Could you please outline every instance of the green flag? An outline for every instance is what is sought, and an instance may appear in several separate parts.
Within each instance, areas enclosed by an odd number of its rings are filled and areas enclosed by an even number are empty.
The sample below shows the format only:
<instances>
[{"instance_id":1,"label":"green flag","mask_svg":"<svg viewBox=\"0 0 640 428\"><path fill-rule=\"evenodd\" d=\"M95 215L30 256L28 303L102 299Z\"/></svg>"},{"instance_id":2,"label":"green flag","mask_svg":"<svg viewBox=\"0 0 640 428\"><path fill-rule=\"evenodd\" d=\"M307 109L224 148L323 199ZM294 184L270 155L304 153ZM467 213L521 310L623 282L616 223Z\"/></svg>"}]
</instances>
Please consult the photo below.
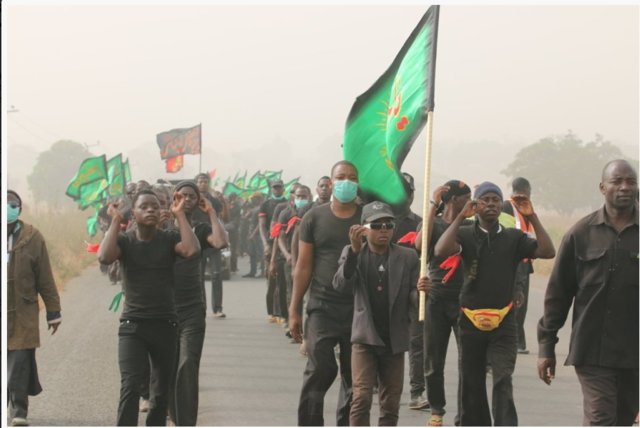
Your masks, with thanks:
<instances>
[{"instance_id":1,"label":"green flag","mask_svg":"<svg viewBox=\"0 0 640 428\"><path fill-rule=\"evenodd\" d=\"M124 177L125 183L128 183L132 181L129 163L129 162L128 158L123 164L122 168L123 168Z\"/></svg>"},{"instance_id":2,"label":"green flag","mask_svg":"<svg viewBox=\"0 0 640 428\"><path fill-rule=\"evenodd\" d=\"M96 209L95 215L91 217L88 218L86 222L87 228L87 233L92 237L96 235L98 230L98 213L99 209Z\"/></svg>"},{"instance_id":3,"label":"green flag","mask_svg":"<svg viewBox=\"0 0 640 428\"><path fill-rule=\"evenodd\" d=\"M222 192L225 197L229 196L231 193L235 193L239 196L246 191L241 187L232 182L227 182L225 184Z\"/></svg>"},{"instance_id":4,"label":"green flag","mask_svg":"<svg viewBox=\"0 0 640 428\"><path fill-rule=\"evenodd\" d=\"M439 6L431 6L424 15L403 46L391 65L372 87L356 99L347 120L344 138L343 151L344 158L354 163L358 169L361 190L368 196L394 205L405 201L407 197L400 170L402 164L416 138L425 125L428 112L433 110L434 102L434 82Z\"/></svg>"},{"instance_id":5,"label":"green flag","mask_svg":"<svg viewBox=\"0 0 640 428\"><path fill-rule=\"evenodd\" d=\"M107 164L108 172L108 181L109 185L107 191L108 195L113 197L120 196L124 194L125 181L125 177L123 171L122 155L119 154L108 160Z\"/></svg>"},{"instance_id":6,"label":"green flag","mask_svg":"<svg viewBox=\"0 0 640 428\"><path fill-rule=\"evenodd\" d=\"M66 194L75 200L77 200L81 198L80 191L82 186L100 180L107 179L107 168L105 155L100 156L85 159L81 164L76 174L70 182L66 190Z\"/></svg>"},{"instance_id":7,"label":"green flag","mask_svg":"<svg viewBox=\"0 0 640 428\"><path fill-rule=\"evenodd\" d=\"M101 179L84 185L80 188L79 205L80 209L84 210L90 206L97 204L106 199L108 195L104 194L109 185L107 179Z\"/></svg>"}]
</instances>

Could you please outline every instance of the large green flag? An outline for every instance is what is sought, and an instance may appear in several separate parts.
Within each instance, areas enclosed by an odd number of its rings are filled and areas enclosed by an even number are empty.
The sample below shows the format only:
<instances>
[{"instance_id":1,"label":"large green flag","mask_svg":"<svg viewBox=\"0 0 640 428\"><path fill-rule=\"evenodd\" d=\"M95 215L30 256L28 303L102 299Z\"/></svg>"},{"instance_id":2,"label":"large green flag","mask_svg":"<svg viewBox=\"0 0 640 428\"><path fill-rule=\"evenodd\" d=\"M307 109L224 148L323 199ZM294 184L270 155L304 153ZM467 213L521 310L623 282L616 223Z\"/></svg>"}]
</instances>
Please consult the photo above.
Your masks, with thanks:
<instances>
[{"instance_id":1,"label":"large green flag","mask_svg":"<svg viewBox=\"0 0 640 428\"><path fill-rule=\"evenodd\" d=\"M66 190L66 194L75 200L79 200L81 196L80 193L82 186L99 180L103 180L107 178L107 168L105 155L85 159L81 164L76 174L70 182Z\"/></svg>"},{"instance_id":2,"label":"large green flag","mask_svg":"<svg viewBox=\"0 0 640 428\"><path fill-rule=\"evenodd\" d=\"M348 116L344 138L343 151L344 158L354 163L358 169L361 190L371 199L380 199L391 204L403 203L407 197L400 169L403 162L416 138L425 125L428 112L433 110L434 102L434 82L439 6L431 6L424 15L403 46L391 65L372 87L357 98Z\"/></svg>"},{"instance_id":3,"label":"large green flag","mask_svg":"<svg viewBox=\"0 0 640 428\"><path fill-rule=\"evenodd\" d=\"M125 184L130 182L132 181L129 163L129 162L128 158L123 164L123 167L122 165L124 176Z\"/></svg>"},{"instance_id":4,"label":"large green flag","mask_svg":"<svg viewBox=\"0 0 640 428\"><path fill-rule=\"evenodd\" d=\"M79 205L80 210L84 210L88 207L97 204L108 198L106 192L109 186L107 179L100 179L84 185L80 188Z\"/></svg>"},{"instance_id":5,"label":"large green flag","mask_svg":"<svg viewBox=\"0 0 640 428\"><path fill-rule=\"evenodd\" d=\"M123 154L119 154L108 160L107 164L108 172L108 180L109 186L107 190L108 195L113 197L120 196L124 194L125 181L125 175L123 170L122 155Z\"/></svg>"}]
</instances>

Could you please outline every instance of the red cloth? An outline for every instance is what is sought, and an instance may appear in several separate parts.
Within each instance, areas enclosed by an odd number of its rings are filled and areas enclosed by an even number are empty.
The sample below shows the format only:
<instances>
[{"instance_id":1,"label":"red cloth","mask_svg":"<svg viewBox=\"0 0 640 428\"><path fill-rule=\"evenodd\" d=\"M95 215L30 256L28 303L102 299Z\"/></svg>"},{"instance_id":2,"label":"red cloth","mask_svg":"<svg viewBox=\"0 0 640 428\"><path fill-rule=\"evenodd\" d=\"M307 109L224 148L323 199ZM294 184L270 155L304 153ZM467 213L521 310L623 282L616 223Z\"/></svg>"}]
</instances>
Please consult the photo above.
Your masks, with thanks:
<instances>
[{"instance_id":1,"label":"red cloth","mask_svg":"<svg viewBox=\"0 0 640 428\"><path fill-rule=\"evenodd\" d=\"M285 233L288 234L293 227L294 227L297 222L301 220L301 218L297 216L293 216L288 222L287 225L287 229L286 227Z\"/></svg>"},{"instance_id":2,"label":"red cloth","mask_svg":"<svg viewBox=\"0 0 640 428\"><path fill-rule=\"evenodd\" d=\"M416 239L417 235L417 232L413 231L408 233L402 237L396 242L400 244L404 243L409 244L413 246L415 246Z\"/></svg>"},{"instance_id":3,"label":"red cloth","mask_svg":"<svg viewBox=\"0 0 640 428\"><path fill-rule=\"evenodd\" d=\"M281 223L275 223L272 227L270 232L270 236L273 240L274 239L279 236L281 229L282 231L283 224Z\"/></svg>"},{"instance_id":4,"label":"red cloth","mask_svg":"<svg viewBox=\"0 0 640 428\"><path fill-rule=\"evenodd\" d=\"M445 283L454 275L461 263L462 259L460 255L451 255L439 265L439 269L450 269L448 273L444 276L442 282Z\"/></svg>"},{"instance_id":5,"label":"red cloth","mask_svg":"<svg viewBox=\"0 0 640 428\"><path fill-rule=\"evenodd\" d=\"M87 243L86 251L90 253L97 253L99 249L100 245L99 243L95 244L91 244Z\"/></svg>"}]
</instances>

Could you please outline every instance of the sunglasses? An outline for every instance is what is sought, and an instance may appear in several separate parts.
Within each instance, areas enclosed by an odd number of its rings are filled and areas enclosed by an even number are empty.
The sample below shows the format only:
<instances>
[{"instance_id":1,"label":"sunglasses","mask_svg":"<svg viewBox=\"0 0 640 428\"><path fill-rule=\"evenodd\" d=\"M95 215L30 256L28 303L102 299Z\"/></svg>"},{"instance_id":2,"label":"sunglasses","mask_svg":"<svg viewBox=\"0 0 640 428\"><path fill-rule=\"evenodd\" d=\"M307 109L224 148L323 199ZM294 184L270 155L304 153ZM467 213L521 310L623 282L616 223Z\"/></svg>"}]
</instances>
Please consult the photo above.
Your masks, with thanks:
<instances>
[{"instance_id":1,"label":"sunglasses","mask_svg":"<svg viewBox=\"0 0 640 428\"><path fill-rule=\"evenodd\" d=\"M381 222L379 223L370 223L365 225L365 228L366 227L373 230L390 230L394 229L396 223L392 222Z\"/></svg>"}]
</instances>

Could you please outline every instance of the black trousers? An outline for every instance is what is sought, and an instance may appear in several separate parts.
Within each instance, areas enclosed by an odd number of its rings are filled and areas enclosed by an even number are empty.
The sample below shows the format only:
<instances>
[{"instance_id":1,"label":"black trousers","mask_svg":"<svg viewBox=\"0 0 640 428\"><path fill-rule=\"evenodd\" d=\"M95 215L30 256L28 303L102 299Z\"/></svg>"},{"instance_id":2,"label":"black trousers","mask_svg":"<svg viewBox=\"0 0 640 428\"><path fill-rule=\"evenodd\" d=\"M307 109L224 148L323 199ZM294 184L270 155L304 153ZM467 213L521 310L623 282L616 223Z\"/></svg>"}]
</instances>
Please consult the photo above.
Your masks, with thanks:
<instances>
[{"instance_id":1,"label":"black trousers","mask_svg":"<svg viewBox=\"0 0 640 428\"><path fill-rule=\"evenodd\" d=\"M515 288L519 289L523 292L524 298L522 305L518 308L515 308L515 312L517 325L517 332L518 340L517 345L518 349L527 349L524 325L527 312L529 293L530 265L527 263L520 262L516 270L515 283Z\"/></svg>"},{"instance_id":2,"label":"black trousers","mask_svg":"<svg viewBox=\"0 0 640 428\"><path fill-rule=\"evenodd\" d=\"M249 274L254 275L258 274L258 268L260 263L263 258L263 246L260 237L253 237L248 242L248 252L250 260L250 270Z\"/></svg>"},{"instance_id":3,"label":"black trousers","mask_svg":"<svg viewBox=\"0 0 640 428\"><path fill-rule=\"evenodd\" d=\"M287 280L285 272L285 258L278 257L276 261L277 276L276 279L276 290L274 298L275 302L274 304L276 309L275 313L282 318L288 319L287 290Z\"/></svg>"},{"instance_id":4,"label":"black trousers","mask_svg":"<svg viewBox=\"0 0 640 428\"><path fill-rule=\"evenodd\" d=\"M146 426L165 426L167 413L169 390L176 356L177 334L177 322L166 320L151 320L134 321L124 320L120 322L118 355L121 378L120 400L118 408L117 426L136 426L138 422L140 390L145 365L150 358L150 406L146 421Z\"/></svg>"},{"instance_id":5,"label":"black trousers","mask_svg":"<svg viewBox=\"0 0 640 428\"><path fill-rule=\"evenodd\" d=\"M239 231L237 227L235 227L228 231L229 238L230 254L230 271L235 272L238 270L237 263L239 251Z\"/></svg>"},{"instance_id":6,"label":"black trousers","mask_svg":"<svg viewBox=\"0 0 640 428\"><path fill-rule=\"evenodd\" d=\"M427 387L427 395L433 415L444 415L446 404L444 382L444 370L448 346L452 331L458 347L458 367L460 363L460 349L458 335L458 320L460 313L459 298L439 296L431 294L426 302L424 328L425 352L424 364ZM459 373L458 378L458 409L460 409L460 383L461 377Z\"/></svg>"},{"instance_id":7,"label":"black trousers","mask_svg":"<svg viewBox=\"0 0 640 428\"><path fill-rule=\"evenodd\" d=\"M280 316L279 310L276 306L276 302L275 298L277 287L277 281L276 277L272 275L268 275L267 280L267 292L265 297L266 299L267 314L271 316ZM270 264L271 258L271 252L270 252L264 256L264 261L267 271Z\"/></svg>"},{"instance_id":8,"label":"black trousers","mask_svg":"<svg viewBox=\"0 0 640 428\"><path fill-rule=\"evenodd\" d=\"M516 347L516 323L512 311L505 318L497 329L489 332L484 332L477 329L463 313L459 318L459 330L462 380L461 387L461 401L460 422L462 426L492 426L491 413L493 417L495 426L518 426L518 420L513 397L512 376L515 366L517 352ZM490 414L486 389L486 372L487 362L491 365L493 382L492 397L492 407Z\"/></svg>"},{"instance_id":9,"label":"black trousers","mask_svg":"<svg viewBox=\"0 0 640 428\"><path fill-rule=\"evenodd\" d=\"M222 271L222 255L220 250L209 248L202 251L201 264L201 276L203 283L205 280L205 270L208 265L210 267L212 287L211 298L211 307L214 313L218 312L222 312L223 288Z\"/></svg>"},{"instance_id":10,"label":"black trousers","mask_svg":"<svg viewBox=\"0 0 640 428\"><path fill-rule=\"evenodd\" d=\"M419 321L418 306L411 304L409 313L410 317L409 332L410 341L408 354L409 358L409 369L410 391L411 397L420 396L425 390L424 351L424 329L423 322Z\"/></svg>"},{"instance_id":11,"label":"black trousers","mask_svg":"<svg viewBox=\"0 0 640 428\"><path fill-rule=\"evenodd\" d=\"M309 313L305 325L305 345L308 357L303 377L303 382L298 409L298 426L323 426L324 396L335 380L338 370L334 349L335 345L339 345L340 377L341 384L336 415L336 426L348 426L352 395L351 350L350 338L351 334L351 317L336 316L325 312L315 311Z\"/></svg>"},{"instance_id":12,"label":"black trousers","mask_svg":"<svg viewBox=\"0 0 640 428\"><path fill-rule=\"evenodd\" d=\"M28 395L34 396L40 393L42 390L39 380L35 355L35 349L25 349L23 350L11 350L7 351L7 387L8 411L10 419L17 418L27 418L28 410Z\"/></svg>"},{"instance_id":13,"label":"black trousers","mask_svg":"<svg viewBox=\"0 0 640 428\"><path fill-rule=\"evenodd\" d=\"M178 310L178 336L177 357L171 387L169 401L169 413L176 426L196 426L199 404L199 371L206 327L206 308L202 305L195 305L194 307Z\"/></svg>"},{"instance_id":14,"label":"black trousers","mask_svg":"<svg viewBox=\"0 0 640 428\"><path fill-rule=\"evenodd\" d=\"M638 413L639 383L638 369L621 369L593 366L576 366L575 369L582 388L583 396L584 417L583 426L629 426L633 425L635 417Z\"/></svg>"}]
</instances>

